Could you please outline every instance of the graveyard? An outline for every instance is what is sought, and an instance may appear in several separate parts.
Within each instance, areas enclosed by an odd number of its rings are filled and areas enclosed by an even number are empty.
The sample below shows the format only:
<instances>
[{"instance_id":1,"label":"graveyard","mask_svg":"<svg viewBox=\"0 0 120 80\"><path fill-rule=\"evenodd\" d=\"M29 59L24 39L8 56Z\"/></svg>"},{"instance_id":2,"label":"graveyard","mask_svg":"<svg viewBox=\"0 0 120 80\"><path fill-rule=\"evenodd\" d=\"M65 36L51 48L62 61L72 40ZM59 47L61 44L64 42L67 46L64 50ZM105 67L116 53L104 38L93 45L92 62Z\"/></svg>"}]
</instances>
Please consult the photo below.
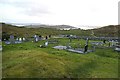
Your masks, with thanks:
<instances>
[{"instance_id":1,"label":"graveyard","mask_svg":"<svg viewBox=\"0 0 120 80\"><path fill-rule=\"evenodd\" d=\"M112 48L96 48L94 52L85 53L81 54L65 50L66 49L55 49L52 47L60 45L66 46L68 42L69 43L70 43L69 45L74 48L76 48L80 47L84 49L84 46L86 42L86 40L82 39L79 40L75 39L71 39L73 40L70 42L68 38L58 38L56 39L52 38L48 40L42 40L37 42L33 42L31 41L15 44L5 44L3 41L3 77L8 78L15 78L13 77L22 78L26 78L24 77L33 78L66 78L90 78L114 78L118 77L118 52L114 51L114 49ZM48 45L46 47L40 48L40 45L44 45L46 41L48 41ZM49 41L56 41L54 40L59 41L56 43L49 43ZM90 49L91 45L90 42L93 42L91 39L88 44ZM80 45L80 46L78 45L79 43Z\"/></svg>"},{"instance_id":2,"label":"graveyard","mask_svg":"<svg viewBox=\"0 0 120 80\"><path fill-rule=\"evenodd\" d=\"M74 31L71 31L71 35L68 31L62 31L67 33L66 35L61 34L62 30L59 34L51 34L51 32L47 31L50 29L46 29L46 33L40 35L35 33L31 34L32 32L29 35L29 37L24 36L23 33L26 33L21 31L21 33L17 32L22 35L15 36L17 35L15 34L10 34L8 38L8 39L3 40L1 41L2 47L2 77L5 78L118 78L118 73L119 47L118 40L116 40L116 36L111 37L111 41L109 37L90 37L90 35L86 36L87 34L81 37L82 33L80 36L75 36ZM23 30L27 31L28 30L24 28L20 28L16 30ZM54 30L53 33L57 33ZM68 32L70 35L68 37ZM6 33L5 30L4 33ZM15 28L17 27L12 27Z\"/></svg>"}]
</instances>

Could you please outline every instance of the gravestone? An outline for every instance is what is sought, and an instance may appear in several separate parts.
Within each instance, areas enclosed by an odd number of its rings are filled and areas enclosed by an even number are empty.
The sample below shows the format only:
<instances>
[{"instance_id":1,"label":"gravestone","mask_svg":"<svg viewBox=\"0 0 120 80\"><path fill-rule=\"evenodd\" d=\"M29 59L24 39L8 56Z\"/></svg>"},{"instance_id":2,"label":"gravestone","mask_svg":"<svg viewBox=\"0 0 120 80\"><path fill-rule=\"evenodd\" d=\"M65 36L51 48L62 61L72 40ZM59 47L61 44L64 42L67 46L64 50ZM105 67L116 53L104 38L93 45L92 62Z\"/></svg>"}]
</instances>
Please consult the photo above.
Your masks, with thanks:
<instances>
[{"instance_id":1,"label":"gravestone","mask_svg":"<svg viewBox=\"0 0 120 80\"><path fill-rule=\"evenodd\" d=\"M46 35L45 39L47 40L48 38Z\"/></svg>"},{"instance_id":2,"label":"gravestone","mask_svg":"<svg viewBox=\"0 0 120 80\"><path fill-rule=\"evenodd\" d=\"M118 46L116 46L114 50L120 52L120 45Z\"/></svg>"},{"instance_id":3,"label":"gravestone","mask_svg":"<svg viewBox=\"0 0 120 80\"><path fill-rule=\"evenodd\" d=\"M26 40L23 36L23 41L25 41Z\"/></svg>"},{"instance_id":4,"label":"gravestone","mask_svg":"<svg viewBox=\"0 0 120 80\"><path fill-rule=\"evenodd\" d=\"M51 38L51 35L49 35L49 38Z\"/></svg>"},{"instance_id":5,"label":"gravestone","mask_svg":"<svg viewBox=\"0 0 120 80\"><path fill-rule=\"evenodd\" d=\"M84 53L87 52L88 48L88 41L89 41L87 37L86 42L86 44L84 48Z\"/></svg>"},{"instance_id":6,"label":"gravestone","mask_svg":"<svg viewBox=\"0 0 120 80\"><path fill-rule=\"evenodd\" d=\"M34 42L38 42L39 40L39 36L35 35L34 38Z\"/></svg>"},{"instance_id":7,"label":"gravestone","mask_svg":"<svg viewBox=\"0 0 120 80\"><path fill-rule=\"evenodd\" d=\"M106 40L103 40L103 43L106 44Z\"/></svg>"},{"instance_id":8,"label":"gravestone","mask_svg":"<svg viewBox=\"0 0 120 80\"><path fill-rule=\"evenodd\" d=\"M19 41L22 42L22 38L19 38Z\"/></svg>"},{"instance_id":9,"label":"gravestone","mask_svg":"<svg viewBox=\"0 0 120 80\"><path fill-rule=\"evenodd\" d=\"M49 41L45 42L45 46L48 46L48 42Z\"/></svg>"},{"instance_id":10,"label":"gravestone","mask_svg":"<svg viewBox=\"0 0 120 80\"><path fill-rule=\"evenodd\" d=\"M19 41L19 38L16 38L16 41Z\"/></svg>"},{"instance_id":11,"label":"gravestone","mask_svg":"<svg viewBox=\"0 0 120 80\"><path fill-rule=\"evenodd\" d=\"M3 40L6 41L6 39Z\"/></svg>"},{"instance_id":12,"label":"gravestone","mask_svg":"<svg viewBox=\"0 0 120 80\"><path fill-rule=\"evenodd\" d=\"M71 43L72 41L72 39L73 35L69 35L69 39Z\"/></svg>"},{"instance_id":13,"label":"gravestone","mask_svg":"<svg viewBox=\"0 0 120 80\"><path fill-rule=\"evenodd\" d=\"M10 44L12 42L8 41L5 41L5 44Z\"/></svg>"},{"instance_id":14,"label":"gravestone","mask_svg":"<svg viewBox=\"0 0 120 80\"><path fill-rule=\"evenodd\" d=\"M87 52L88 48L88 45L85 45L84 49L84 53Z\"/></svg>"},{"instance_id":15,"label":"gravestone","mask_svg":"<svg viewBox=\"0 0 120 80\"><path fill-rule=\"evenodd\" d=\"M15 40L13 35L10 35L10 43L13 44L15 43Z\"/></svg>"},{"instance_id":16,"label":"gravestone","mask_svg":"<svg viewBox=\"0 0 120 80\"><path fill-rule=\"evenodd\" d=\"M112 45L110 46L115 46L115 43L113 39L112 41Z\"/></svg>"},{"instance_id":17,"label":"gravestone","mask_svg":"<svg viewBox=\"0 0 120 80\"><path fill-rule=\"evenodd\" d=\"M42 40L42 36L40 34L39 39L40 40Z\"/></svg>"},{"instance_id":18,"label":"gravestone","mask_svg":"<svg viewBox=\"0 0 120 80\"><path fill-rule=\"evenodd\" d=\"M44 45L40 45L40 48L44 48L48 46L48 40L47 43L46 41Z\"/></svg>"}]
</instances>

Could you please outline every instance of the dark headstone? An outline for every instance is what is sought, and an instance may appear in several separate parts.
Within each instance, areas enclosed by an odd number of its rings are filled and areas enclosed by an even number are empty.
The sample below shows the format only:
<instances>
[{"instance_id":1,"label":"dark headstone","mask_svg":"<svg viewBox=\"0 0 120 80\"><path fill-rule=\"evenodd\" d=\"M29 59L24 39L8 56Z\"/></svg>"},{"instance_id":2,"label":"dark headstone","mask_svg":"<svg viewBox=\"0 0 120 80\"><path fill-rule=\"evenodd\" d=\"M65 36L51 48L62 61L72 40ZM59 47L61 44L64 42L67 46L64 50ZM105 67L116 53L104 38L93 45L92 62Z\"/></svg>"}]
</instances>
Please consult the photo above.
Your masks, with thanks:
<instances>
[{"instance_id":1,"label":"dark headstone","mask_svg":"<svg viewBox=\"0 0 120 80\"><path fill-rule=\"evenodd\" d=\"M51 35L49 35L49 38L51 38Z\"/></svg>"},{"instance_id":2,"label":"dark headstone","mask_svg":"<svg viewBox=\"0 0 120 80\"><path fill-rule=\"evenodd\" d=\"M84 49L84 53L87 52L88 48L88 45L85 45Z\"/></svg>"},{"instance_id":3,"label":"dark headstone","mask_svg":"<svg viewBox=\"0 0 120 80\"><path fill-rule=\"evenodd\" d=\"M103 40L103 43L106 44L106 40Z\"/></svg>"},{"instance_id":4,"label":"dark headstone","mask_svg":"<svg viewBox=\"0 0 120 80\"><path fill-rule=\"evenodd\" d=\"M48 38L46 35L45 39L47 40Z\"/></svg>"}]
</instances>

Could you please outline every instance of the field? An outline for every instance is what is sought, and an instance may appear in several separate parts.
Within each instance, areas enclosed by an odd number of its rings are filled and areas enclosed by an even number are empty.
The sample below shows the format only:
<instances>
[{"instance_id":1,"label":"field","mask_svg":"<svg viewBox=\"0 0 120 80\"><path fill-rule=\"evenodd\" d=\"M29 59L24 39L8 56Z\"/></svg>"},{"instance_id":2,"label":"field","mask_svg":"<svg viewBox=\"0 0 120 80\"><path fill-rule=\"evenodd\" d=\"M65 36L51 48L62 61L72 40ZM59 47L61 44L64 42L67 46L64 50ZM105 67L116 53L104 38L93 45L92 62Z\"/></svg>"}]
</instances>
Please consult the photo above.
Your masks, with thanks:
<instances>
[{"instance_id":1,"label":"field","mask_svg":"<svg viewBox=\"0 0 120 80\"><path fill-rule=\"evenodd\" d=\"M65 50L60 50L54 49L51 47L58 45L66 45L69 41L70 40L66 38L62 38L60 39L56 39L60 42L56 44L49 44L48 47L44 48L40 48L39 45L44 44L45 40L37 42L38 43L32 42L25 42L21 44L14 44L6 45L3 41L3 48L2 57L3 61L2 68L3 72L2 74L3 78L118 78L118 53L116 52L111 48L96 48L96 50L97 51L86 54L79 54L71 52L69 52ZM70 45L73 47L75 47L78 45L76 44L81 44L82 48L83 46L84 48L85 40L82 40L78 41L77 39L73 39ZM89 45L91 46L90 43Z\"/></svg>"}]
</instances>

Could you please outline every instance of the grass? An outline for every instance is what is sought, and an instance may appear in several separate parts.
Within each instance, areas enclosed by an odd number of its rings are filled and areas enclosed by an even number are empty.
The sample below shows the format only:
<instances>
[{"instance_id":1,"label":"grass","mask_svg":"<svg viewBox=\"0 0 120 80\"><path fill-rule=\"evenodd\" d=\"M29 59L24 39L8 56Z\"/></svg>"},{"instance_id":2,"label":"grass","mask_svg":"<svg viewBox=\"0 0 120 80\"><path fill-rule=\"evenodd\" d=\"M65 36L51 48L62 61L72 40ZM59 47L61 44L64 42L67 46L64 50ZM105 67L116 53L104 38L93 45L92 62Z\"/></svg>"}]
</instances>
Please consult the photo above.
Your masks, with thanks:
<instances>
[{"instance_id":1,"label":"grass","mask_svg":"<svg viewBox=\"0 0 120 80\"><path fill-rule=\"evenodd\" d=\"M60 50L54 49L51 47L58 45L66 45L68 41L69 40L65 38L63 39L59 39L58 38L59 42L58 44L48 44L50 45L46 48L39 48L40 43L41 44L44 44L45 41L39 41L38 43L26 42L25 42L21 44L13 44L7 45L3 43L3 51L2 55L3 59L3 63L2 67L3 73L3 78L44 78L117 78L118 76L118 53L113 50L114 49L109 48L101 49L97 48L95 52L86 54L80 54L69 52L65 50ZM77 39L73 39L70 45L74 47L76 47L76 46L79 42L83 48L85 41L86 40L82 40L78 41Z\"/></svg>"}]
</instances>

